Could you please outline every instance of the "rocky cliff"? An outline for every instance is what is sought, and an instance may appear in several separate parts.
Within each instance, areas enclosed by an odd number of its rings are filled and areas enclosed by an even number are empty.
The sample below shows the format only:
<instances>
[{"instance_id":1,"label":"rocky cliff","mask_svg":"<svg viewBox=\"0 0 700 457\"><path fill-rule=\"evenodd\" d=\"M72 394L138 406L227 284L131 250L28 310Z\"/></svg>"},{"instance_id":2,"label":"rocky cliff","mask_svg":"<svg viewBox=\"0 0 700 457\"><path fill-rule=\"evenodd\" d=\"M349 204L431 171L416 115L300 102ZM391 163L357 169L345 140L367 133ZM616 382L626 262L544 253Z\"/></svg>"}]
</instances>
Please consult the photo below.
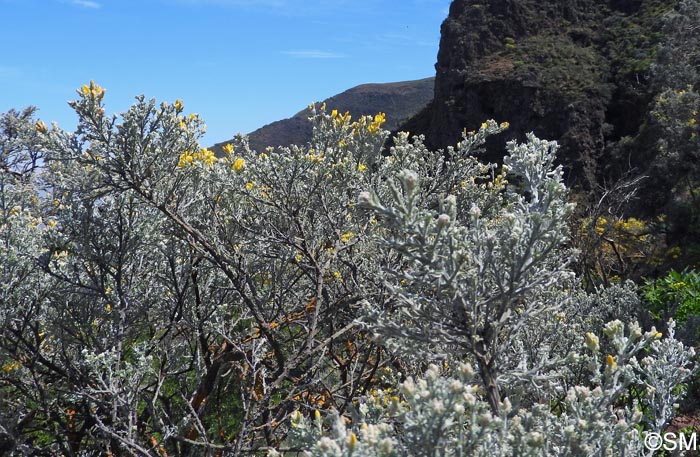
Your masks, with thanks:
<instances>
[{"instance_id":1,"label":"rocky cliff","mask_svg":"<svg viewBox=\"0 0 700 457\"><path fill-rule=\"evenodd\" d=\"M434 101L423 111L399 128L414 133L425 134L429 147L443 148L458 141L464 128L474 130L487 118L510 122L511 128L488 145L487 160L500 161L504 142L514 138L522 141L526 132L532 131L541 138L556 139L561 145L559 159L567 167L569 183L588 189L644 162L646 151L632 156L623 144L630 138L639 136L646 119L653 96L649 81L649 69L661 39L660 20L674 2L659 0L453 0L448 17L442 24L440 48L437 60Z\"/></svg>"}]
</instances>

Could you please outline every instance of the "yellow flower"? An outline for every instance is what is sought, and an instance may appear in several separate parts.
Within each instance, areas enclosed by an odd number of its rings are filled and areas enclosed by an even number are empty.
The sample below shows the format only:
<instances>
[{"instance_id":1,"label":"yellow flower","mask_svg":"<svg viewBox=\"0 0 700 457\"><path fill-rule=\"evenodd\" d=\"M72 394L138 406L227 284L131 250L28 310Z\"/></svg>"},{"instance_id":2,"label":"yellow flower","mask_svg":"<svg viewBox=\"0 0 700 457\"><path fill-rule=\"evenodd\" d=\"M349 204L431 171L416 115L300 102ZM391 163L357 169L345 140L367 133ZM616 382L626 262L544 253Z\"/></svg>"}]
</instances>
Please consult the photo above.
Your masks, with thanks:
<instances>
[{"instance_id":1,"label":"yellow flower","mask_svg":"<svg viewBox=\"0 0 700 457\"><path fill-rule=\"evenodd\" d=\"M107 313L111 313L112 307L110 306L112 305L108 303L105 308Z\"/></svg>"},{"instance_id":2,"label":"yellow flower","mask_svg":"<svg viewBox=\"0 0 700 457\"><path fill-rule=\"evenodd\" d=\"M481 128L484 129L488 128L488 123L485 122L481 124Z\"/></svg>"},{"instance_id":3,"label":"yellow flower","mask_svg":"<svg viewBox=\"0 0 700 457\"><path fill-rule=\"evenodd\" d=\"M234 149L234 148L232 144L229 143L224 146L223 146L222 150L228 155L232 153Z\"/></svg>"},{"instance_id":4,"label":"yellow flower","mask_svg":"<svg viewBox=\"0 0 700 457\"><path fill-rule=\"evenodd\" d=\"M193 165L194 163L194 158L193 154L189 151L184 151L180 156L179 160L178 165L179 168L183 168L187 166L188 164Z\"/></svg>"},{"instance_id":5,"label":"yellow flower","mask_svg":"<svg viewBox=\"0 0 700 457\"><path fill-rule=\"evenodd\" d=\"M184 106L182 100L178 99L177 99L174 104L174 106L176 110L176 112L180 112L183 110Z\"/></svg>"},{"instance_id":6,"label":"yellow flower","mask_svg":"<svg viewBox=\"0 0 700 457\"><path fill-rule=\"evenodd\" d=\"M349 123L351 119L351 114L347 111L342 115L338 114L334 117L334 121L336 126L340 126L346 123Z\"/></svg>"},{"instance_id":7,"label":"yellow flower","mask_svg":"<svg viewBox=\"0 0 700 457\"><path fill-rule=\"evenodd\" d=\"M366 170L367 168L367 166L365 164L361 163L357 165L357 170L361 172Z\"/></svg>"},{"instance_id":8,"label":"yellow flower","mask_svg":"<svg viewBox=\"0 0 700 457\"><path fill-rule=\"evenodd\" d=\"M333 276L336 280L340 280L341 278L341 273L339 271L335 271L333 272Z\"/></svg>"},{"instance_id":9,"label":"yellow flower","mask_svg":"<svg viewBox=\"0 0 700 457\"><path fill-rule=\"evenodd\" d=\"M232 168L237 172L242 172L245 166L245 161L244 159L239 157L240 158L236 158L232 165Z\"/></svg>"},{"instance_id":10,"label":"yellow flower","mask_svg":"<svg viewBox=\"0 0 700 457\"><path fill-rule=\"evenodd\" d=\"M89 97L93 99L101 99L104 95L105 91L103 88L96 84L91 80L89 85L83 85L78 93L84 97Z\"/></svg>"},{"instance_id":11,"label":"yellow flower","mask_svg":"<svg viewBox=\"0 0 700 457\"><path fill-rule=\"evenodd\" d=\"M340 237L340 239L343 243L347 243L350 239L354 237L354 233L353 232L349 232L344 234Z\"/></svg>"},{"instance_id":12,"label":"yellow flower","mask_svg":"<svg viewBox=\"0 0 700 457\"><path fill-rule=\"evenodd\" d=\"M202 160L207 166L211 166L218 161L213 151L212 151L207 148L203 148L200 152L199 154L200 160Z\"/></svg>"},{"instance_id":13,"label":"yellow flower","mask_svg":"<svg viewBox=\"0 0 700 457\"><path fill-rule=\"evenodd\" d=\"M103 88L91 81L91 94L96 98L100 98L104 95L105 91Z\"/></svg>"},{"instance_id":14,"label":"yellow flower","mask_svg":"<svg viewBox=\"0 0 700 457\"><path fill-rule=\"evenodd\" d=\"M246 189L249 191L251 191L255 186L256 185L252 182L247 182L246 185Z\"/></svg>"},{"instance_id":15,"label":"yellow flower","mask_svg":"<svg viewBox=\"0 0 700 457\"><path fill-rule=\"evenodd\" d=\"M46 133L48 129L46 124L42 121L40 120L36 122L35 127L38 132L42 133Z\"/></svg>"},{"instance_id":16,"label":"yellow flower","mask_svg":"<svg viewBox=\"0 0 700 457\"><path fill-rule=\"evenodd\" d=\"M338 109L333 109L331 115L331 116L334 120L338 115L339 114L337 110Z\"/></svg>"},{"instance_id":17,"label":"yellow flower","mask_svg":"<svg viewBox=\"0 0 700 457\"><path fill-rule=\"evenodd\" d=\"M14 371L15 370L20 367L20 366L19 362L15 361L12 362L7 364L5 364L2 368L2 370L6 372Z\"/></svg>"},{"instance_id":18,"label":"yellow flower","mask_svg":"<svg viewBox=\"0 0 700 457\"><path fill-rule=\"evenodd\" d=\"M312 162L316 162L320 163L324 161L325 158L323 154L315 155L317 154L306 154L306 159ZM312 148L308 151L312 152Z\"/></svg>"},{"instance_id":19,"label":"yellow flower","mask_svg":"<svg viewBox=\"0 0 700 457\"><path fill-rule=\"evenodd\" d=\"M502 129L506 129L509 128L509 122L502 122L500 125L500 126Z\"/></svg>"},{"instance_id":20,"label":"yellow flower","mask_svg":"<svg viewBox=\"0 0 700 457\"><path fill-rule=\"evenodd\" d=\"M380 130L381 125L385 123L386 119L385 113L378 113L378 114L374 116L374 119L367 128L369 132L373 135L376 135Z\"/></svg>"}]
</instances>

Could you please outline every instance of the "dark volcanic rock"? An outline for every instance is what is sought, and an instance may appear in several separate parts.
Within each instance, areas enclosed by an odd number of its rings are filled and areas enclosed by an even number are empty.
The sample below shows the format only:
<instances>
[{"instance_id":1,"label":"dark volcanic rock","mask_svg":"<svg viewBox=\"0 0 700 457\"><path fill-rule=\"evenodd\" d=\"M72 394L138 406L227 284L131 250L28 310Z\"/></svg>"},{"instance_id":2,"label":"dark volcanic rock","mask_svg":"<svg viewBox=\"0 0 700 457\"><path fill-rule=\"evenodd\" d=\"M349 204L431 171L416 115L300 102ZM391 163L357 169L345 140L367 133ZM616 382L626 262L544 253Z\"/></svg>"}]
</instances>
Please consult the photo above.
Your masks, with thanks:
<instances>
[{"instance_id":1,"label":"dark volcanic rock","mask_svg":"<svg viewBox=\"0 0 700 457\"><path fill-rule=\"evenodd\" d=\"M413 133L426 135L427 146L437 149L457 143L463 129L474 130L487 118L510 122L511 129L487 145L486 159L497 162L502 158L504 141L511 139L523 140L526 133L532 131L541 138L557 140L561 146L559 158L568 170L570 183L590 189L607 176L618 172L626 166L612 156L620 137L636 135L645 121L648 105L652 98L646 77L660 38L657 32L659 18L673 2L654 0L453 0L447 20L443 22L433 102L422 112L399 128Z\"/></svg>"}]
</instances>

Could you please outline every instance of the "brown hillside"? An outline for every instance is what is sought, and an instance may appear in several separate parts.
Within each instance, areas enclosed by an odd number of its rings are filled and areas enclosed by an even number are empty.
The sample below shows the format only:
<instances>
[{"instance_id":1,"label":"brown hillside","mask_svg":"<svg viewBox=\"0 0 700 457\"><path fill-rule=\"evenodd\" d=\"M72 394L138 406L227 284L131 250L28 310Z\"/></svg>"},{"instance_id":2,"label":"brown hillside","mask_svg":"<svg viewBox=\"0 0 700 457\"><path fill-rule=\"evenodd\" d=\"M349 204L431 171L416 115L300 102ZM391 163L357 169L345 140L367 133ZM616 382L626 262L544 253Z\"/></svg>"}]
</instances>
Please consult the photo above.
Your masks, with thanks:
<instances>
[{"instance_id":1,"label":"brown hillside","mask_svg":"<svg viewBox=\"0 0 700 457\"><path fill-rule=\"evenodd\" d=\"M422 110L433 99L434 77L419 80L389 83L371 84L360 85L324 100L328 110L335 109L341 112L349 111L355 117L367 114L386 113L386 123L384 127L390 130L394 129ZM259 152L269 146L286 146L292 144L304 144L311 139L312 127L308 119L308 110L304 109L290 118L274 122L258 129L248 135L251 147ZM214 150L218 150L227 142L223 142L214 146Z\"/></svg>"}]
</instances>

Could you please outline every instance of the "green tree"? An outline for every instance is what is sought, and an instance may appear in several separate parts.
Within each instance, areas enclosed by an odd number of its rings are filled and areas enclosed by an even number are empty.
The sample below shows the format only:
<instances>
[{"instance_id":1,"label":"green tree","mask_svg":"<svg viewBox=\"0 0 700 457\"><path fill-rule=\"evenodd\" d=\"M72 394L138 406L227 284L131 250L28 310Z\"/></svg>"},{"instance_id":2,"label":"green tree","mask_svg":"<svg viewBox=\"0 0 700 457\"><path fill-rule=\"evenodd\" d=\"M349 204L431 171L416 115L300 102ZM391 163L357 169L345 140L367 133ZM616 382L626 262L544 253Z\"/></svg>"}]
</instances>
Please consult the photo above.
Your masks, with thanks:
<instances>
[{"instance_id":1,"label":"green tree","mask_svg":"<svg viewBox=\"0 0 700 457\"><path fill-rule=\"evenodd\" d=\"M673 229L687 240L693 240L700 210L698 172L700 160L700 70L700 45L696 38L700 29L700 3L696 0L682 0L665 16L663 28L665 39L658 54L657 62L653 68L653 81L658 93L652 107L652 125L658 128L658 153L652 165L651 175L655 177L651 184L668 190L672 210L676 214L671 214Z\"/></svg>"}]
</instances>

